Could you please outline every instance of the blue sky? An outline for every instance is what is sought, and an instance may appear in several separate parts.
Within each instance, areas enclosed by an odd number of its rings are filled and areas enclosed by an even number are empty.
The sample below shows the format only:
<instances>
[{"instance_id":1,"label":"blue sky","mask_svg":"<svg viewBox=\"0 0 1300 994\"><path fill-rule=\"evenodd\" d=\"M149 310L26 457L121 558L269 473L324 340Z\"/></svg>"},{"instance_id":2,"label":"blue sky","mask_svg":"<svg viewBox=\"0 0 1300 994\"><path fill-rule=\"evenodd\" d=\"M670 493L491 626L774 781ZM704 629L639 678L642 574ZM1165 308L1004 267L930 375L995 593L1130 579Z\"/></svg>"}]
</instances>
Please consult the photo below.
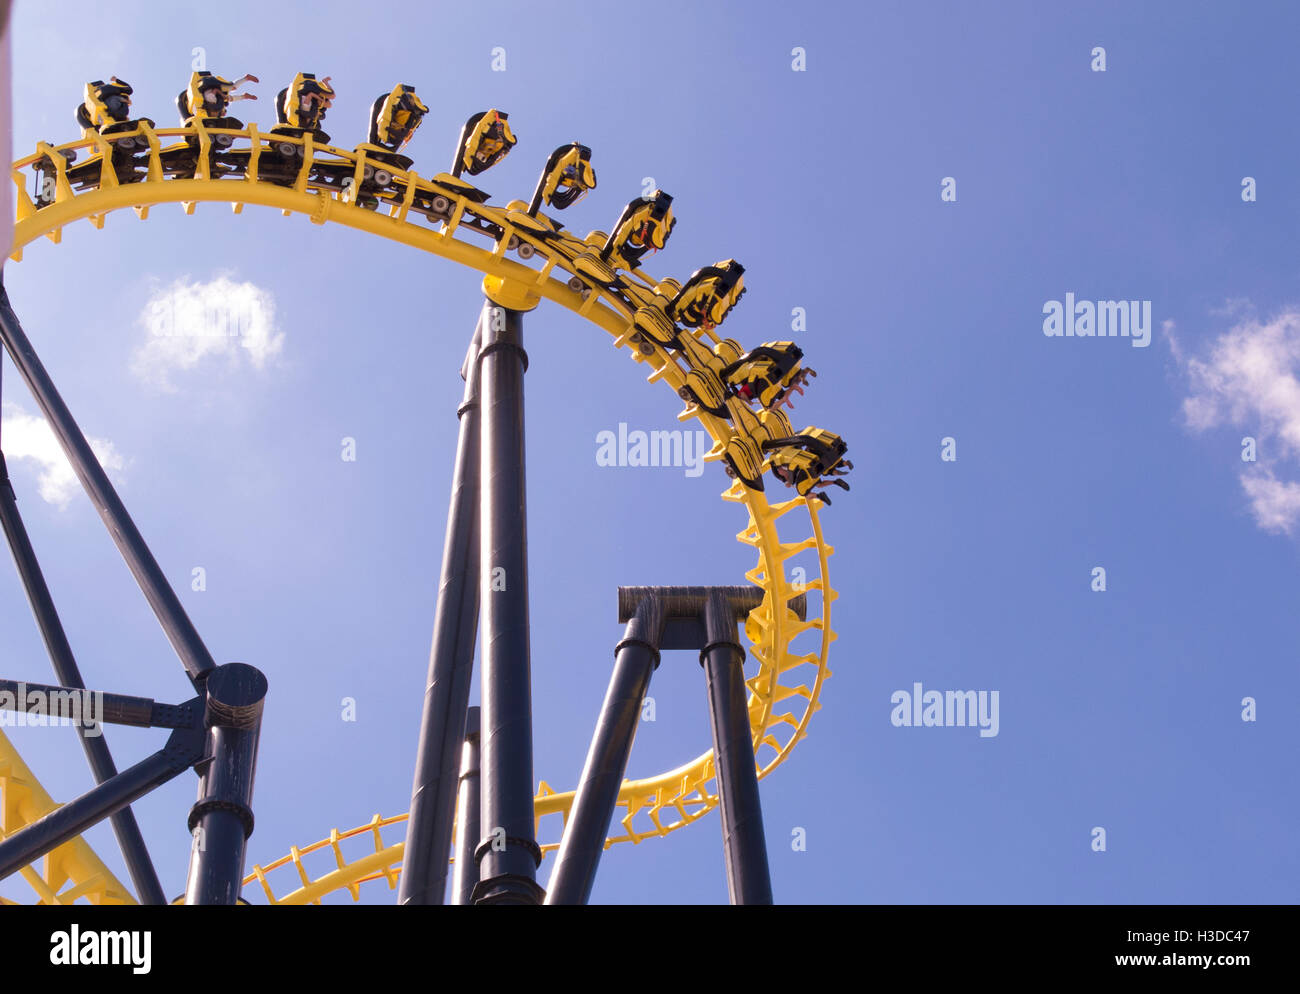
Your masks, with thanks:
<instances>
[{"instance_id":1,"label":"blue sky","mask_svg":"<svg viewBox=\"0 0 1300 994\"><path fill-rule=\"evenodd\" d=\"M217 73L261 77L239 116L269 125L274 94L300 70L331 76L339 95L324 126L343 147L363 140L369 103L397 82L412 83L432 110L409 149L422 175L446 169L461 123L488 106L508 111L520 145L480 182L497 203L529 195L550 149L575 139L591 146L600 188L564 216L571 230L607 229L648 177L673 195L678 227L647 270L677 277L730 255L745 264L748 292L724 328L746 345L794 337L820 374L793 417L843 434L857 468L822 520L836 551L834 673L805 742L761 786L775 893L780 902L1283 902L1296 896L1294 783L1300 446L1300 284L1294 254L1300 145L1292 130L1294 9L1282 4L1090 4L1069 12L1034 4L666 4L603 7L597 19L534 4L439 5L432 15L360 15L355 5L223 4L219 21L200 6L17 2L14 23L14 152L73 137L83 82L116 74L135 86L135 110L169 126L197 46ZM62 245L36 244L4 274L17 313L216 658L257 664L270 678L249 864L407 806L455 440L460 363L481 299L475 273L397 245L270 211L202 205L192 218L171 206L66 230ZM619 635L613 592L619 583L736 583L753 563L721 471L597 466L599 431L676 427L674 399L570 312L544 305L526 319L536 776L562 790L576 782ZM5 443L22 508L84 673L93 686L179 702L190 686L86 498L64 493L30 423L36 405L5 364ZM679 833L605 853L594 901L707 903L727 900L717 814ZM257 314L258 347L178 366L179 355L149 351L149 301L178 288L207 287ZM656 722L641 725L629 773L644 776L692 758L709 745L703 682L690 654L671 654L655 676ZM926 689L999 691L1000 732L893 726L891 695L920 681ZM1066 297L1151 301L1153 341L1045 337L1043 306ZM188 775L135 805L169 894L183 890L194 782ZM51 674L15 574L0 569L0 672L40 680ZM91 783L69 729L6 729L58 799ZM160 746L162 732L109 730L119 766ZM110 832L91 837L120 870ZM358 721L340 721L342 697L357 699ZM1257 439L1257 462L1242 462L1242 437ZM340 460L341 438L356 438L357 461ZM807 330L790 331L792 308L806 308ZM207 590L189 589L194 566L207 569ZM956 179L956 202L940 200L942 178ZM1258 721L1242 721L1242 698L1255 698ZM956 439L957 461L940 460L943 438ZM365 899L394 899L381 883Z\"/></svg>"}]
</instances>

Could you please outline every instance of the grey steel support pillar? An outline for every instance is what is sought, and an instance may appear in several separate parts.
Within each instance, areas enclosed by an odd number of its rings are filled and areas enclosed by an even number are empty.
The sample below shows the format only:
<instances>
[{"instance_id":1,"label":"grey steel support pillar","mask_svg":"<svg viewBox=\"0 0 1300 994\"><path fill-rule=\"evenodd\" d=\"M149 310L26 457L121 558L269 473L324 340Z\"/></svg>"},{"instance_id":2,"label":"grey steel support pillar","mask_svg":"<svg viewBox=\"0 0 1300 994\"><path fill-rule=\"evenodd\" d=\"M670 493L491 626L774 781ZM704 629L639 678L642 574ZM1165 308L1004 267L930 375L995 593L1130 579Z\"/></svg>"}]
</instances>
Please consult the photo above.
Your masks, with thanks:
<instances>
[{"instance_id":1,"label":"grey steel support pillar","mask_svg":"<svg viewBox=\"0 0 1300 994\"><path fill-rule=\"evenodd\" d=\"M242 663L228 663L213 670L206 682L206 710L204 719L208 732L208 751L200 765L199 796L189 815L188 826L193 838L185 898L186 905L235 905L238 900L242 883L247 838L252 834L254 821L251 807L259 735L267 682L260 670Z\"/></svg>"},{"instance_id":2,"label":"grey steel support pillar","mask_svg":"<svg viewBox=\"0 0 1300 994\"><path fill-rule=\"evenodd\" d=\"M699 656L705 671L708 695L729 893L732 904L772 904L773 900L752 739L748 715L743 668L745 653L737 641L735 613L720 590L710 591L705 604L706 643Z\"/></svg>"},{"instance_id":3,"label":"grey steel support pillar","mask_svg":"<svg viewBox=\"0 0 1300 994\"><path fill-rule=\"evenodd\" d=\"M660 657L659 651L665 620L661 602L652 595L641 600L628 624L623 639L616 648L616 661L551 876L546 901L548 905L586 904L590 897L595 875L631 752L643 702Z\"/></svg>"},{"instance_id":4,"label":"grey steel support pillar","mask_svg":"<svg viewBox=\"0 0 1300 994\"><path fill-rule=\"evenodd\" d=\"M424 704L398 899L400 905L443 904L457 788L457 771L465 729L479 611L479 459L478 360L484 318L481 314L461 372L466 384L458 414L460 425Z\"/></svg>"},{"instance_id":5,"label":"grey steel support pillar","mask_svg":"<svg viewBox=\"0 0 1300 994\"><path fill-rule=\"evenodd\" d=\"M154 612L195 687L199 689L215 663L110 482L106 474L33 349L12 309L7 293L0 281L0 338L45 416L68 459Z\"/></svg>"},{"instance_id":6,"label":"grey steel support pillar","mask_svg":"<svg viewBox=\"0 0 1300 994\"><path fill-rule=\"evenodd\" d=\"M18 509L2 451L0 451L0 520L23 585L59 682L69 688L84 690L85 685ZM166 903L156 871L151 861L137 822L128 806L111 815L111 824L140 903L154 905ZM101 728L98 734L87 734L91 730L79 724L78 734L95 782L101 785L118 772Z\"/></svg>"},{"instance_id":7,"label":"grey steel support pillar","mask_svg":"<svg viewBox=\"0 0 1300 994\"><path fill-rule=\"evenodd\" d=\"M452 887L452 900L455 905L472 905L473 891L478 882L478 865L474 854L480 839L480 708L470 706L467 711L461 761L457 808L459 821L455 868Z\"/></svg>"},{"instance_id":8,"label":"grey steel support pillar","mask_svg":"<svg viewBox=\"0 0 1300 994\"><path fill-rule=\"evenodd\" d=\"M539 904L545 894L535 881L541 854L535 838L529 616L528 609L524 409L523 381L528 359L521 345L522 314L487 301L482 316L483 348L480 355L481 445L481 549L480 572L482 612L481 741L481 841L476 851L480 878L474 892L475 904Z\"/></svg>"}]
</instances>

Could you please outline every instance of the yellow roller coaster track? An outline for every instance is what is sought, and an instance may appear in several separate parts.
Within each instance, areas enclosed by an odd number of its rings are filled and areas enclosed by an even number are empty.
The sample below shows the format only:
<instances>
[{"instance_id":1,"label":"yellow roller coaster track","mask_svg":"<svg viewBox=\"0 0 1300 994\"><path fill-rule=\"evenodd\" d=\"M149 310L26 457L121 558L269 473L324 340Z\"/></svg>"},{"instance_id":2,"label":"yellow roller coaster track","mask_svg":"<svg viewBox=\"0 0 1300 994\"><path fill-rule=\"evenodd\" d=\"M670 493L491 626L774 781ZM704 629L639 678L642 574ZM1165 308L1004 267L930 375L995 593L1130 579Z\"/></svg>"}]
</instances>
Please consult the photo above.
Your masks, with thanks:
<instances>
[{"instance_id":1,"label":"yellow roller coaster track","mask_svg":"<svg viewBox=\"0 0 1300 994\"><path fill-rule=\"evenodd\" d=\"M82 897L93 904L136 904L130 892L111 872L83 839L78 837L55 849L44 858L45 869L42 874L29 865L20 871L42 904L72 904ZM0 839L47 814L58 806L41 785L4 733L0 731ZM0 904L13 903L0 898Z\"/></svg>"},{"instance_id":2,"label":"yellow roller coaster track","mask_svg":"<svg viewBox=\"0 0 1300 994\"><path fill-rule=\"evenodd\" d=\"M154 129L144 122L134 132L142 173L133 183L118 182L109 141L94 131L61 146L38 143L37 152L12 164L17 204L12 259L20 261L27 246L43 235L58 244L65 226L87 218L100 229L109 213L130 207L143 219L155 204L180 202L189 215L199 202L229 202L237 214L249 203L307 216L314 224L338 223L446 258L484 273L484 292L499 305L524 311L549 298L603 329L638 362L650 365L649 382L664 381L677 395L690 369L686 359L640 337L632 317L657 284L642 271L621 272L602 285L577 271L573 259L604 244L602 231L580 239L567 231L539 232L516 200L503 209L476 202L472 191L443 173L430 179L343 149L313 143L312 137L261 134L254 124L240 131L193 128ZM773 504L738 480L722 493L723 500L744 505L749 521L736 538L757 552L757 562L745 578L765 591L763 601L748 617L744 629L760 671L747 681L753 746L760 778L780 765L804 736L827 677L834 592L829 583L828 560L834 549L824 541L816 500L800 497ZM272 904L318 903L324 895L345 889L359 901L361 884L382 879L395 888L402 859L402 842L386 842L380 830L405 820L406 814L370 822L299 849L248 874L244 885L257 881ZM610 836L605 846L664 835L699 819L717 804L712 750L677 768L645 779L623 781L619 796L623 834ZM29 867L22 871L42 903L68 903L82 896L96 903L132 902L131 896L80 838L47 856L44 876ZM7 739L0 735L0 830L10 834L54 806ZM707 461L718 461L735 429L727 422L688 402L678 420L697 418L714 440ZM575 792L555 792L542 780L535 801L536 820L556 813L567 819ZM808 516L798 539L782 539L777 523L797 509ZM369 188L376 168L392 179L368 207L352 191ZM168 176L164 163L187 148L197 150L187 175ZM294 166L271 179L261 160L288 153ZM785 606L800 592L811 593L807 621ZM374 846L359 855L345 854L341 842L367 836ZM303 857L329 848L334 864L308 869ZM353 178L342 186L320 179L322 163ZM39 206L25 188L33 178L46 186ZM799 557L799 581L786 577L787 564ZM75 174L69 158L84 152L90 156ZM796 639L812 631L816 646L795 647ZM679 332L717 341L712 329ZM213 166L212 162L241 162L238 168ZM289 881L274 889L270 876ZM470 238L487 239L488 247L472 244Z\"/></svg>"}]
</instances>

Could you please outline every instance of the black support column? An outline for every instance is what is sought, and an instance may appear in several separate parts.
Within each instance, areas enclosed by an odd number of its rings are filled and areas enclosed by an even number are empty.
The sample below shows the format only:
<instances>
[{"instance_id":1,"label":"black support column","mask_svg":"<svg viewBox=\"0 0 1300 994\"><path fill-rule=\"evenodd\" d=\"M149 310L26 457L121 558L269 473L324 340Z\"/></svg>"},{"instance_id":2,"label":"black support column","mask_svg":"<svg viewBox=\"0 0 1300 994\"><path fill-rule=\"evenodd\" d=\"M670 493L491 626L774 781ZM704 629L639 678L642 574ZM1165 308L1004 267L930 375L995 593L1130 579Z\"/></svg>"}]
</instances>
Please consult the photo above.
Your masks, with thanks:
<instances>
[{"instance_id":1,"label":"black support column","mask_svg":"<svg viewBox=\"0 0 1300 994\"><path fill-rule=\"evenodd\" d=\"M452 900L455 905L472 905L473 891L478 882L478 864L475 858L475 851L480 840L480 708L471 706L467 711L463 746L457 807L459 821L455 868L452 887Z\"/></svg>"},{"instance_id":2,"label":"black support column","mask_svg":"<svg viewBox=\"0 0 1300 994\"><path fill-rule=\"evenodd\" d=\"M200 769L198 798L189 815L188 826L193 838L185 899L187 905L236 905L241 890L247 838L252 834L254 821L251 807L259 736L267 681L259 670L243 663L229 663L215 669L207 679L205 723L208 729L208 750Z\"/></svg>"},{"instance_id":3,"label":"black support column","mask_svg":"<svg viewBox=\"0 0 1300 994\"><path fill-rule=\"evenodd\" d=\"M618 620L631 620L642 601L652 597L661 605L664 617L661 650L699 650L699 661L705 672L729 895L735 904L772 904L772 896L744 674L745 651L737 639L737 625L765 600L763 590L752 586L624 586L618 588ZM806 619L807 596L799 593L784 607L798 620Z\"/></svg>"},{"instance_id":4,"label":"black support column","mask_svg":"<svg viewBox=\"0 0 1300 994\"><path fill-rule=\"evenodd\" d=\"M400 905L443 904L457 788L457 771L465 729L479 611L479 477L480 455L478 361L486 310L480 316L462 371L466 386L458 414L460 425L424 705L398 899Z\"/></svg>"},{"instance_id":5,"label":"black support column","mask_svg":"<svg viewBox=\"0 0 1300 994\"><path fill-rule=\"evenodd\" d=\"M720 590L710 591L705 606L706 642L699 656L706 676L729 892L732 904L769 904L773 902L743 670L745 652L737 640L735 612Z\"/></svg>"},{"instance_id":6,"label":"black support column","mask_svg":"<svg viewBox=\"0 0 1300 994\"><path fill-rule=\"evenodd\" d=\"M482 585L481 774L481 841L476 851L480 879L473 896L476 904L539 904L544 896L535 876L542 857L535 838L529 618L528 601L524 410L523 381L528 359L522 347L522 314L488 301L483 311L480 380L481 417L481 540L480 581Z\"/></svg>"}]
</instances>

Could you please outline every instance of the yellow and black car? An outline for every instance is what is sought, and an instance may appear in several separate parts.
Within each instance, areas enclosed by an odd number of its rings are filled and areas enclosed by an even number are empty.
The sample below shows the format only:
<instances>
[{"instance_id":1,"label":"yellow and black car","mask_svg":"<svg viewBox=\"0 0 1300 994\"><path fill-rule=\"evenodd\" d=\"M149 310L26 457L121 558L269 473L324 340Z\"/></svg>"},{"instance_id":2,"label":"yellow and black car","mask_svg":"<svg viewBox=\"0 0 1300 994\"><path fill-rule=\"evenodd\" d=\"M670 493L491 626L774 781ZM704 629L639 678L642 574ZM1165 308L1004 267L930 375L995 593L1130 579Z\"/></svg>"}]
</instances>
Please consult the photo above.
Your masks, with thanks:
<instances>
[{"instance_id":1,"label":"yellow and black car","mask_svg":"<svg viewBox=\"0 0 1300 994\"><path fill-rule=\"evenodd\" d=\"M802 394L807 378L817 376L814 370L801 366L803 351L791 341L765 343L753 349L721 370L721 378L745 400L756 401L764 408L773 408L783 404L792 407L792 393Z\"/></svg>"},{"instance_id":2,"label":"yellow and black car","mask_svg":"<svg viewBox=\"0 0 1300 994\"><path fill-rule=\"evenodd\" d=\"M518 142L508 123L508 114L494 109L490 109L471 116L466 123L459 140L452 175L459 178L464 171L474 175L479 175L502 160Z\"/></svg>"},{"instance_id":3,"label":"yellow and black car","mask_svg":"<svg viewBox=\"0 0 1300 994\"><path fill-rule=\"evenodd\" d=\"M589 191L595 189L597 184L595 172L591 165L591 148L574 141L570 145L558 147L548 158L528 209L529 214L535 215L543 204L558 210L565 209L582 199Z\"/></svg>"},{"instance_id":4,"label":"yellow and black car","mask_svg":"<svg viewBox=\"0 0 1300 994\"><path fill-rule=\"evenodd\" d=\"M671 207L673 197L657 188L649 197L638 197L627 204L600 253L601 260L616 268L631 270L637 269L643 256L647 253L664 248L676 222Z\"/></svg>"},{"instance_id":5,"label":"yellow and black car","mask_svg":"<svg viewBox=\"0 0 1300 994\"><path fill-rule=\"evenodd\" d=\"M369 143L393 153L400 152L417 130L423 118L428 112L428 108L417 95L413 86L398 83L390 92L379 96L372 105L369 132Z\"/></svg>"},{"instance_id":6,"label":"yellow and black car","mask_svg":"<svg viewBox=\"0 0 1300 994\"><path fill-rule=\"evenodd\" d=\"M829 498L822 490L832 484L850 491L849 484L840 477L853 468L853 463L844 459L847 445L839 436L823 429L808 427L795 437L767 440L760 445L765 452L771 452L771 468L774 476L787 485L795 488L800 496L814 496L830 506Z\"/></svg>"},{"instance_id":7,"label":"yellow and black car","mask_svg":"<svg viewBox=\"0 0 1300 994\"><path fill-rule=\"evenodd\" d=\"M229 104L241 99L257 99L256 94L235 92L246 82L260 82L256 76L248 74L233 82L208 71L197 71L192 74L188 87L179 93L176 102L182 125L187 127L200 126L216 129L241 130L244 126L242 122L227 115ZM218 143L229 145L228 140ZM213 136L228 139L230 136Z\"/></svg>"},{"instance_id":8,"label":"yellow and black car","mask_svg":"<svg viewBox=\"0 0 1300 994\"><path fill-rule=\"evenodd\" d=\"M682 287L670 305L670 316L688 327L701 327L711 329L719 325L745 292L743 276L744 267L732 258L697 270Z\"/></svg>"},{"instance_id":9,"label":"yellow and black car","mask_svg":"<svg viewBox=\"0 0 1300 994\"><path fill-rule=\"evenodd\" d=\"M299 137L310 132L317 143L328 144L331 138L320 127L336 94L330 83L331 76L317 81L315 74L299 72L289 86L279 92L276 101L277 125L271 129L273 134L291 134Z\"/></svg>"}]
</instances>

